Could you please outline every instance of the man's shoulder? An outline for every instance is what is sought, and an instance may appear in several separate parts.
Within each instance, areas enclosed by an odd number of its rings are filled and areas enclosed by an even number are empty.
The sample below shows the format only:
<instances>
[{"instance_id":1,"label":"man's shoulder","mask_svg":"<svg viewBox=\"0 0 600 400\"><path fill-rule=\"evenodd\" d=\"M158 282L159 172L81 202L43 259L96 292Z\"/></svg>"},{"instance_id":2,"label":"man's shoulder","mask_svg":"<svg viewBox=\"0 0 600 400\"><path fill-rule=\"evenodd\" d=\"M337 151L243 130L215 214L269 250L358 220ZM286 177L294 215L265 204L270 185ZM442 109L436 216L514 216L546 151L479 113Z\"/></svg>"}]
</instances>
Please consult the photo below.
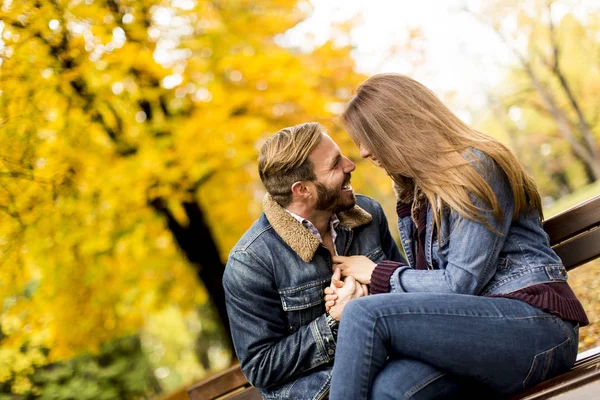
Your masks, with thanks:
<instances>
[{"instance_id":1,"label":"man's shoulder","mask_svg":"<svg viewBox=\"0 0 600 400\"><path fill-rule=\"evenodd\" d=\"M227 262L224 273L223 282L229 281L233 284L243 284L244 280L243 278L253 271L263 270L265 265L264 261L265 251L265 244L269 241L268 237L270 236L269 232L272 232L272 228L265 216L262 213L261 216L250 226L233 247L229 253Z\"/></svg>"},{"instance_id":2,"label":"man's shoulder","mask_svg":"<svg viewBox=\"0 0 600 400\"><path fill-rule=\"evenodd\" d=\"M230 252L243 251L250 247L257 241L259 241L273 229L263 212L258 219L253 222L253 223L240 238L234 246Z\"/></svg>"},{"instance_id":3,"label":"man's shoulder","mask_svg":"<svg viewBox=\"0 0 600 400\"><path fill-rule=\"evenodd\" d=\"M373 212L377 212L381 207L380 203L378 202L374 199L365 195L361 194L356 194L356 202L358 206L362 208L366 211L372 214Z\"/></svg>"}]
</instances>

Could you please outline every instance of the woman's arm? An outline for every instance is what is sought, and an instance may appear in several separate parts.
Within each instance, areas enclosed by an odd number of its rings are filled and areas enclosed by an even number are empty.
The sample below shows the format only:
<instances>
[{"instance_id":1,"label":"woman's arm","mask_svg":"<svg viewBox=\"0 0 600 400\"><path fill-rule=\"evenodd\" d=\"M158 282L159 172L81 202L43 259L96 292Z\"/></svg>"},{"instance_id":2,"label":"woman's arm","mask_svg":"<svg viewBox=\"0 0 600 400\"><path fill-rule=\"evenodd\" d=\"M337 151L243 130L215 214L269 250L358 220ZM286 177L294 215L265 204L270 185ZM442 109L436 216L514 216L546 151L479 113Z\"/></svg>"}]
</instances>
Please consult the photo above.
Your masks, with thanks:
<instances>
[{"instance_id":1,"label":"woman's arm","mask_svg":"<svg viewBox=\"0 0 600 400\"><path fill-rule=\"evenodd\" d=\"M447 255L437 270L417 270L406 267L400 267L391 275L390 284L392 291L403 292L438 292L472 294L477 295L493 276L496 272L498 256L502 248L511 225L514 207L513 194L507 178L503 171L488 158L483 158L478 170L486 180L495 194L503 213L503 217L499 222L491 211L483 212L484 220L498 232L493 232L482 223L462 217L452 210L447 220L450 224L450 232ZM481 210L489 210L490 207L477 197L471 196L472 203Z\"/></svg>"}]
</instances>

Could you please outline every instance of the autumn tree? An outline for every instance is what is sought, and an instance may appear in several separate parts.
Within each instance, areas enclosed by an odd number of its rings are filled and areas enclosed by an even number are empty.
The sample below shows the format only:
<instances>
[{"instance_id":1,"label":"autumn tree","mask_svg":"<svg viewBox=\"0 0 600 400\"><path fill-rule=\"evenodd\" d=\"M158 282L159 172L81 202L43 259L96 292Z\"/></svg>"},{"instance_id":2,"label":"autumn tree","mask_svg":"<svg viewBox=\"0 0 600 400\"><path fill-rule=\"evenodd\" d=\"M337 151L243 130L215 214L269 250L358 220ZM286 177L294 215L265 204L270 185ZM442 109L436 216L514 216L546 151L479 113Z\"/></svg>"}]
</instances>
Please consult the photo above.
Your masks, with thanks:
<instances>
[{"instance_id":1,"label":"autumn tree","mask_svg":"<svg viewBox=\"0 0 600 400\"><path fill-rule=\"evenodd\" d=\"M0 298L4 299L0 323L0 382L9 382L14 393L31 393L37 389L29 377L37 367L95 350L108 341L137 332L150 315L170 304L188 310L212 300L221 323L227 325L220 279L228 251L258 213L262 194L255 169L256 148L264 138L285 126L307 121L320 121L337 133L331 119L363 78L355 73L349 47L327 42L308 52L280 46L281 35L308 15L310 8L303 2L280 0L261 1L131 0L34 0L2 2L0 29L0 132L3 148L0 152Z\"/></svg>"}]
</instances>

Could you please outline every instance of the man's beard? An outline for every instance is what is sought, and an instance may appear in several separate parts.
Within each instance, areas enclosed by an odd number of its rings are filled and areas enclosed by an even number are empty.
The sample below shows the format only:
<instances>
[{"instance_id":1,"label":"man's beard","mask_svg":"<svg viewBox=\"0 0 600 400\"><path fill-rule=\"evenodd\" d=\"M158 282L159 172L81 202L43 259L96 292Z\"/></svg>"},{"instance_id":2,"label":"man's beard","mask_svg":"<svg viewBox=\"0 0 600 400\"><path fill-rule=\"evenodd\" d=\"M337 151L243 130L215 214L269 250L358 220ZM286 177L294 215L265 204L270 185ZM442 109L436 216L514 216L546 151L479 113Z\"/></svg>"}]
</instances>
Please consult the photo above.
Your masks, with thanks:
<instances>
[{"instance_id":1,"label":"man's beard","mask_svg":"<svg viewBox=\"0 0 600 400\"><path fill-rule=\"evenodd\" d=\"M324 185L318 182L315 182L318 197L315 209L323 211L329 211L333 213L336 213L348 210L355 206L356 200L355 194L351 192L349 197L344 199L344 194L341 189L341 187L349 182L349 178L338 188L328 188Z\"/></svg>"}]
</instances>

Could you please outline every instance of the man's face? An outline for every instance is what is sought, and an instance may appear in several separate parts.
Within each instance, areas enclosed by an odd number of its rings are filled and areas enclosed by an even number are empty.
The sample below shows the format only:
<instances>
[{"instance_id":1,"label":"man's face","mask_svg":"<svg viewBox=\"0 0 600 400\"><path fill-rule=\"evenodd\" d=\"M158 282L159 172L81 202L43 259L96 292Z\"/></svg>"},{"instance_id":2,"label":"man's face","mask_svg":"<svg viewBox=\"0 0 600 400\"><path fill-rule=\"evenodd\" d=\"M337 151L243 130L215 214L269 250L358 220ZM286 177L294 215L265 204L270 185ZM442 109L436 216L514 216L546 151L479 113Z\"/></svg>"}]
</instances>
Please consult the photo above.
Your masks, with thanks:
<instances>
[{"instance_id":1,"label":"man's face","mask_svg":"<svg viewBox=\"0 0 600 400\"><path fill-rule=\"evenodd\" d=\"M313 164L315 173L317 177L315 184L317 199L314 209L337 213L352 208L356 203L356 199L352 188L350 184L351 173L355 168L355 164L350 160L341 154L338 146L328 135L324 134L321 141L317 147L312 152L309 157Z\"/></svg>"}]
</instances>

